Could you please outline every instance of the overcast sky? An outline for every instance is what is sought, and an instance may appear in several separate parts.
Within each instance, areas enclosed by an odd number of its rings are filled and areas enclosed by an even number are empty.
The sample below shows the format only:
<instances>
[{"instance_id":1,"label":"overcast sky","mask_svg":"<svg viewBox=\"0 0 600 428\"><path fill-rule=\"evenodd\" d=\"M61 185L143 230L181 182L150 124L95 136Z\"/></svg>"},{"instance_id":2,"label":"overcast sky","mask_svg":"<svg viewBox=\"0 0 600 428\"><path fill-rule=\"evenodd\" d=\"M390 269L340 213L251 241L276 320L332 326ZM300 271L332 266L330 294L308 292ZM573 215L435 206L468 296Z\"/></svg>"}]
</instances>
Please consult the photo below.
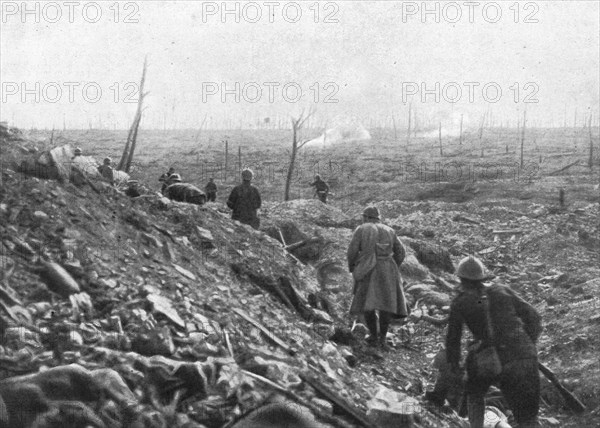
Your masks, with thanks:
<instances>
[{"instance_id":1,"label":"overcast sky","mask_svg":"<svg viewBox=\"0 0 600 428\"><path fill-rule=\"evenodd\" d=\"M548 2L484 2L471 8L464 2L427 2L429 9L439 8L439 23L434 14L422 15L422 2L332 2L226 3L233 13L222 15L222 2L151 2L118 2L108 2L81 2L72 8L64 3L27 3L30 13L24 14L20 2L2 2L1 46L2 119L26 127L63 127L63 117L67 127L111 126L128 127L136 106L123 100L135 88L127 82L139 82L144 55L148 54L147 92L144 127L198 127L206 113L209 126L227 122L246 125L268 117L285 121L316 102L317 120L331 122L340 117L356 117L365 124L391 122L392 113L399 124L405 124L410 100L420 116L455 124L462 113L472 125L488 110L496 120L516 120L526 106L530 120L562 126L566 110L570 126L577 107L581 122L591 107L597 117L599 101L600 14L598 1ZM439 103L431 93L422 103L421 86L434 91L436 82L440 82ZM222 86L232 91L222 101ZM452 103L458 96L457 87L463 89L459 102ZM235 98L236 85L239 81L239 102ZM473 89L473 101L469 101L469 84ZM298 88L303 96L295 103ZM523 103L526 96L537 103Z\"/></svg>"}]
</instances>

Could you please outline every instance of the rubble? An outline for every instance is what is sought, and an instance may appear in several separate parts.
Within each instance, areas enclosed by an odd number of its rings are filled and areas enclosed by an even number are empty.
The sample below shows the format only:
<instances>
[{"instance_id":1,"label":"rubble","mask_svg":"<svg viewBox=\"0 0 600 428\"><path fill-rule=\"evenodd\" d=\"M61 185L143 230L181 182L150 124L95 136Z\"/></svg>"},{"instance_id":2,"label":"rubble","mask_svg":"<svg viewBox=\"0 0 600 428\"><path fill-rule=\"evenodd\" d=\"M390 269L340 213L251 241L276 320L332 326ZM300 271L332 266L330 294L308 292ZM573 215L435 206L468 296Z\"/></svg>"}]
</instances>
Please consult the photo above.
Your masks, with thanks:
<instances>
[{"instance_id":1,"label":"rubble","mask_svg":"<svg viewBox=\"0 0 600 428\"><path fill-rule=\"evenodd\" d=\"M421 406L421 396L433 373L426 356L437 352L456 282L450 274L452 264L469 252L480 252L499 278L536 304L548 322L540 343L540 354L562 375L574 380L582 376L572 365L574 348L588 376L569 385L591 410L597 397L597 318L598 268L593 264L598 206L586 205L541 216L537 206L506 207L424 201L416 202L390 201L377 203L388 222L396 228L408 251L401 270L413 312L407 324L392 324L388 338L393 350L375 353L364 347L365 326L348 316L352 285L345 258L348 242L361 217L311 199L266 204L262 214L263 230L257 231L231 221L219 204L197 205L169 201L157 195L131 199L113 189L99 194L88 187L17 174L3 167L0 206L0 298L1 346L0 393L7 407L8 426L31 426L31 420L13 421L16 408L25 409L48 426L63 426L77 414L76 426L250 427L248 418L285 396L285 404L274 407L289 417L292 402L313 426L374 426L374 419L417 427L464 427L464 420ZM553 409L544 409L545 416L564 422ZM41 151L48 171L52 170L49 151ZM282 229L283 241L271 232L270 226ZM551 397L549 387L543 386L545 397ZM557 227L565 234L556 240Z\"/></svg>"}]
</instances>

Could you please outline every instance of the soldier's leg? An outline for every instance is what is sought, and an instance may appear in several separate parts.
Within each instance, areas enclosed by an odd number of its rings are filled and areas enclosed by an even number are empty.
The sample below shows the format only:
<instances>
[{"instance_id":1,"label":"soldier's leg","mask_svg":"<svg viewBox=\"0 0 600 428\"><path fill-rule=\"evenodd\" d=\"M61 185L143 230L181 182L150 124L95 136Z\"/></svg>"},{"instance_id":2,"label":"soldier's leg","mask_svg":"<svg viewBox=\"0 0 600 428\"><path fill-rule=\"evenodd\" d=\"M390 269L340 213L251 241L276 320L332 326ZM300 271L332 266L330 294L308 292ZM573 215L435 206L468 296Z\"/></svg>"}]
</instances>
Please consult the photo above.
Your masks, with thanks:
<instances>
[{"instance_id":1,"label":"soldier's leg","mask_svg":"<svg viewBox=\"0 0 600 428\"><path fill-rule=\"evenodd\" d=\"M369 342L369 343L373 343L373 344L377 342L377 316L375 312L376 311L369 311L364 313L364 317L368 328L370 333Z\"/></svg>"},{"instance_id":2,"label":"soldier's leg","mask_svg":"<svg viewBox=\"0 0 600 428\"><path fill-rule=\"evenodd\" d=\"M386 337L391 319L391 314L385 311L379 311L379 326L380 324L379 340L381 344L386 344Z\"/></svg>"},{"instance_id":3,"label":"soldier's leg","mask_svg":"<svg viewBox=\"0 0 600 428\"><path fill-rule=\"evenodd\" d=\"M491 385L491 381L484 379L480 379L474 376L473 365L473 353L468 353L466 364L467 368L467 380L465 386L465 390L467 397L467 401L469 421L471 428L483 428L485 412L485 396L487 391Z\"/></svg>"},{"instance_id":4,"label":"soldier's leg","mask_svg":"<svg viewBox=\"0 0 600 428\"><path fill-rule=\"evenodd\" d=\"M540 393L540 383L537 359L532 358L507 363L503 368L499 384L501 390L513 413L519 428L538 427L537 416L539 411Z\"/></svg>"}]
</instances>

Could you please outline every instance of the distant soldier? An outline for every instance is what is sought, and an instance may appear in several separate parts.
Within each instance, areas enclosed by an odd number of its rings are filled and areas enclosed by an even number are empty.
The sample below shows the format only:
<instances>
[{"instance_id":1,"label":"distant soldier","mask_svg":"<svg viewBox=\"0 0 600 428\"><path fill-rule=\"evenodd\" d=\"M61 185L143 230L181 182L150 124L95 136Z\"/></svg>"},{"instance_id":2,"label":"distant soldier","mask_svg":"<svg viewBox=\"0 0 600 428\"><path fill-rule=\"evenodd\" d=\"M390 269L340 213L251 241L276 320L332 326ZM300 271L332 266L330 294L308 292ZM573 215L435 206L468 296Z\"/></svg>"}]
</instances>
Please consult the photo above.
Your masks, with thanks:
<instances>
[{"instance_id":1,"label":"distant soldier","mask_svg":"<svg viewBox=\"0 0 600 428\"><path fill-rule=\"evenodd\" d=\"M232 190L227 202L227 206L233 210L231 218L251 226L257 230L260 225L260 220L257 215L257 211L261 206L261 197L257 188L251 184L253 173L251 170L246 168L241 172L243 182Z\"/></svg>"},{"instance_id":2,"label":"distant soldier","mask_svg":"<svg viewBox=\"0 0 600 428\"><path fill-rule=\"evenodd\" d=\"M141 196L141 194L138 180L130 180L127 182L128 186L126 190L125 189L125 194L130 197L136 197Z\"/></svg>"},{"instance_id":3,"label":"distant soldier","mask_svg":"<svg viewBox=\"0 0 600 428\"><path fill-rule=\"evenodd\" d=\"M82 155L82 149L79 147L78 147L74 149L74 155L72 159L72 160Z\"/></svg>"},{"instance_id":4,"label":"distant soldier","mask_svg":"<svg viewBox=\"0 0 600 428\"><path fill-rule=\"evenodd\" d=\"M315 189L316 194L321 202L326 203L327 203L327 197L329 193L329 187L327 183L321 179L320 175L319 174L315 175L315 181L310 185L316 188Z\"/></svg>"},{"instance_id":5,"label":"distant soldier","mask_svg":"<svg viewBox=\"0 0 600 428\"><path fill-rule=\"evenodd\" d=\"M216 200L217 190L217 186L213 178L209 178L209 181L205 187L205 191L207 196L207 202L215 202Z\"/></svg>"},{"instance_id":6,"label":"distant soldier","mask_svg":"<svg viewBox=\"0 0 600 428\"><path fill-rule=\"evenodd\" d=\"M462 328L465 323L475 339L466 358L467 381L465 386L468 399L469 422L472 428L483 428L485 407L484 396L492 384L497 384L502 392L512 411L519 428L538 427L537 419L540 399L540 387L536 343L541 331L540 317L536 310L507 286L501 285L484 286L484 281L491 278L480 260L471 256L460 260L456 274L460 279L463 290L452 302L446 341L447 359L454 373L459 374L459 368ZM501 374L494 379L478 377L473 364L476 349L490 345L495 346L502 366ZM487 318L492 322L488 329ZM489 329L494 337L489 337Z\"/></svg>"},{"instance_id":7,"label":"distant soldier","mask_svg":"<svg viewBox=\"0 0 600 428\"><path fill-rule=\"evenodd\" d=\"M110 157L106 157L103 162L103 165L99 166L98 169L100 175L112 185L114 186L114 173L113 169L111 165L112 161Z\"/></svg>"},{"instance_id":8,"label":"distant soldier","mask_svg":"<svg viewBox=\"0 0 600 428\"><path fill-rule=\"evenodd\" d=\"M169 177L169 184L163 193L166 198L177 201L190 203L198 205L203 205L206 201L206 195L197 187L189 183L182 183L179 174L174 174Z\"/></svg>"},{"instance_id":9,"label":"distant soldier","mask_svg":"<svg viewBox=\"0 0 600 428\"><path fill-rule=\"evenodd\" d=\"M386 347L386 337L391 318L406 318L408 314L406 304L399 267L405 258L405 249L392 228L381 223L379 211L376 207L367 207L363 213L363 224L357 227L353 234L347 253L348 267L354 278L354 296L350 310L351 315L364 315L370 334L368 341L369 345L374 346ZM379 311L379 333L377 317L376 311Z\"/></svg>"},{"instance_id":10,"label":"distant soldier","mask_svg":"<svg viewBox=\"0 0 600 428\"><path fill-rule=\"evenodd\" d=\"M175 174L175 169L174 167L170 167L168 171L160 176L159 181L163 183L161 189L161 193L165 193L164 192L166 188L170 183L169 182L169 178L173 175Z\"/></svg>"}]
</instances>

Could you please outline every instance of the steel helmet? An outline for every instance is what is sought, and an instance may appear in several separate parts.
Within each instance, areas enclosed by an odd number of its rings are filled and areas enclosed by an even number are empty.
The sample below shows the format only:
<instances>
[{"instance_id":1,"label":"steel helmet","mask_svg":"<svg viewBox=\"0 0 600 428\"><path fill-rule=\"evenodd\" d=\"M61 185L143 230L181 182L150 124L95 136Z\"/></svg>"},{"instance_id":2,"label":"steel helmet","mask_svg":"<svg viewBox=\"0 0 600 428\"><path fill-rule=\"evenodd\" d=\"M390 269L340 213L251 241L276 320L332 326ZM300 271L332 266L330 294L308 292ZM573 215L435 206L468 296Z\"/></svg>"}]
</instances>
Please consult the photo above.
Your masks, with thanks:
<instances>
[{"instance_id":1,"label":"steel helmet","mask_svg":"<svg viewBox=\"0 0 600 428\"><path fill-rule=\"evenodd\" d=\"M252 180L253 178L253 171L251 170L252 169L246 168L242 171L241 175L243 180L248 181Z\"/></svg>"},{"instance_id":2,"label":"steel helmet","mask_svg":"<svg viewBox=\"0 0 600 428\"><path fill-rule=\"evenodd\" d=\"M380 214L378 208L374 206L368 206L363 212L363 217L375 219L379 220L380 218Z\"/></svg>"},{"instance_id":3,"label":"steel helmet","mask_svg":"<svg viewBox=\"0 0 600 428\"><path fill-rule=\"evenodd\" d=\"M74 154L77 155L81 155L82 153L82 149L79 147L78 147L74 149Z\"/></svg>"},{"instance_id":4,"label":"steel helmet","mask_svg":"<svg viewBox=\"0 0 600 428\"><path fill-rule=\"evenodd\" d=\"M320 180L321 178L322 177L318 174L316 174L314 178L316 180Z\"/></svg>"},{"instance_id":5,"label":"steel helmet","mask_svg":"<svg viewBox=\"0 0 600 428\"><path fill-rule=\"evenodd\" d=\"M476 280L481 281L490 279L494 277L494 275L490 274L485 267L481 261L477 258L473 256L467 256L460 261L457 268L456 273L458 277L470 280Z\"/></svg>"},{"instance_id":6,"label":"steel helmet","mask_svg":"<svg viewBox=\"0 0 600 428\"><path fill-rule=\"evenodd\" d=\"M169 182L182 182L182 178L181 178L180 174L172 174L169 178Z\"/></svg>"},{"instance_id":7,"label":"steel helmet","mask_svg":"<svg viewBox=\"0 0 600 428\"><path fill-rule=\"evenodd\" d=\"M104 158L104 164L110 164L112 161L113 160L109 157L105 157L107 158Z\"/></svg>"}]
</instances>

